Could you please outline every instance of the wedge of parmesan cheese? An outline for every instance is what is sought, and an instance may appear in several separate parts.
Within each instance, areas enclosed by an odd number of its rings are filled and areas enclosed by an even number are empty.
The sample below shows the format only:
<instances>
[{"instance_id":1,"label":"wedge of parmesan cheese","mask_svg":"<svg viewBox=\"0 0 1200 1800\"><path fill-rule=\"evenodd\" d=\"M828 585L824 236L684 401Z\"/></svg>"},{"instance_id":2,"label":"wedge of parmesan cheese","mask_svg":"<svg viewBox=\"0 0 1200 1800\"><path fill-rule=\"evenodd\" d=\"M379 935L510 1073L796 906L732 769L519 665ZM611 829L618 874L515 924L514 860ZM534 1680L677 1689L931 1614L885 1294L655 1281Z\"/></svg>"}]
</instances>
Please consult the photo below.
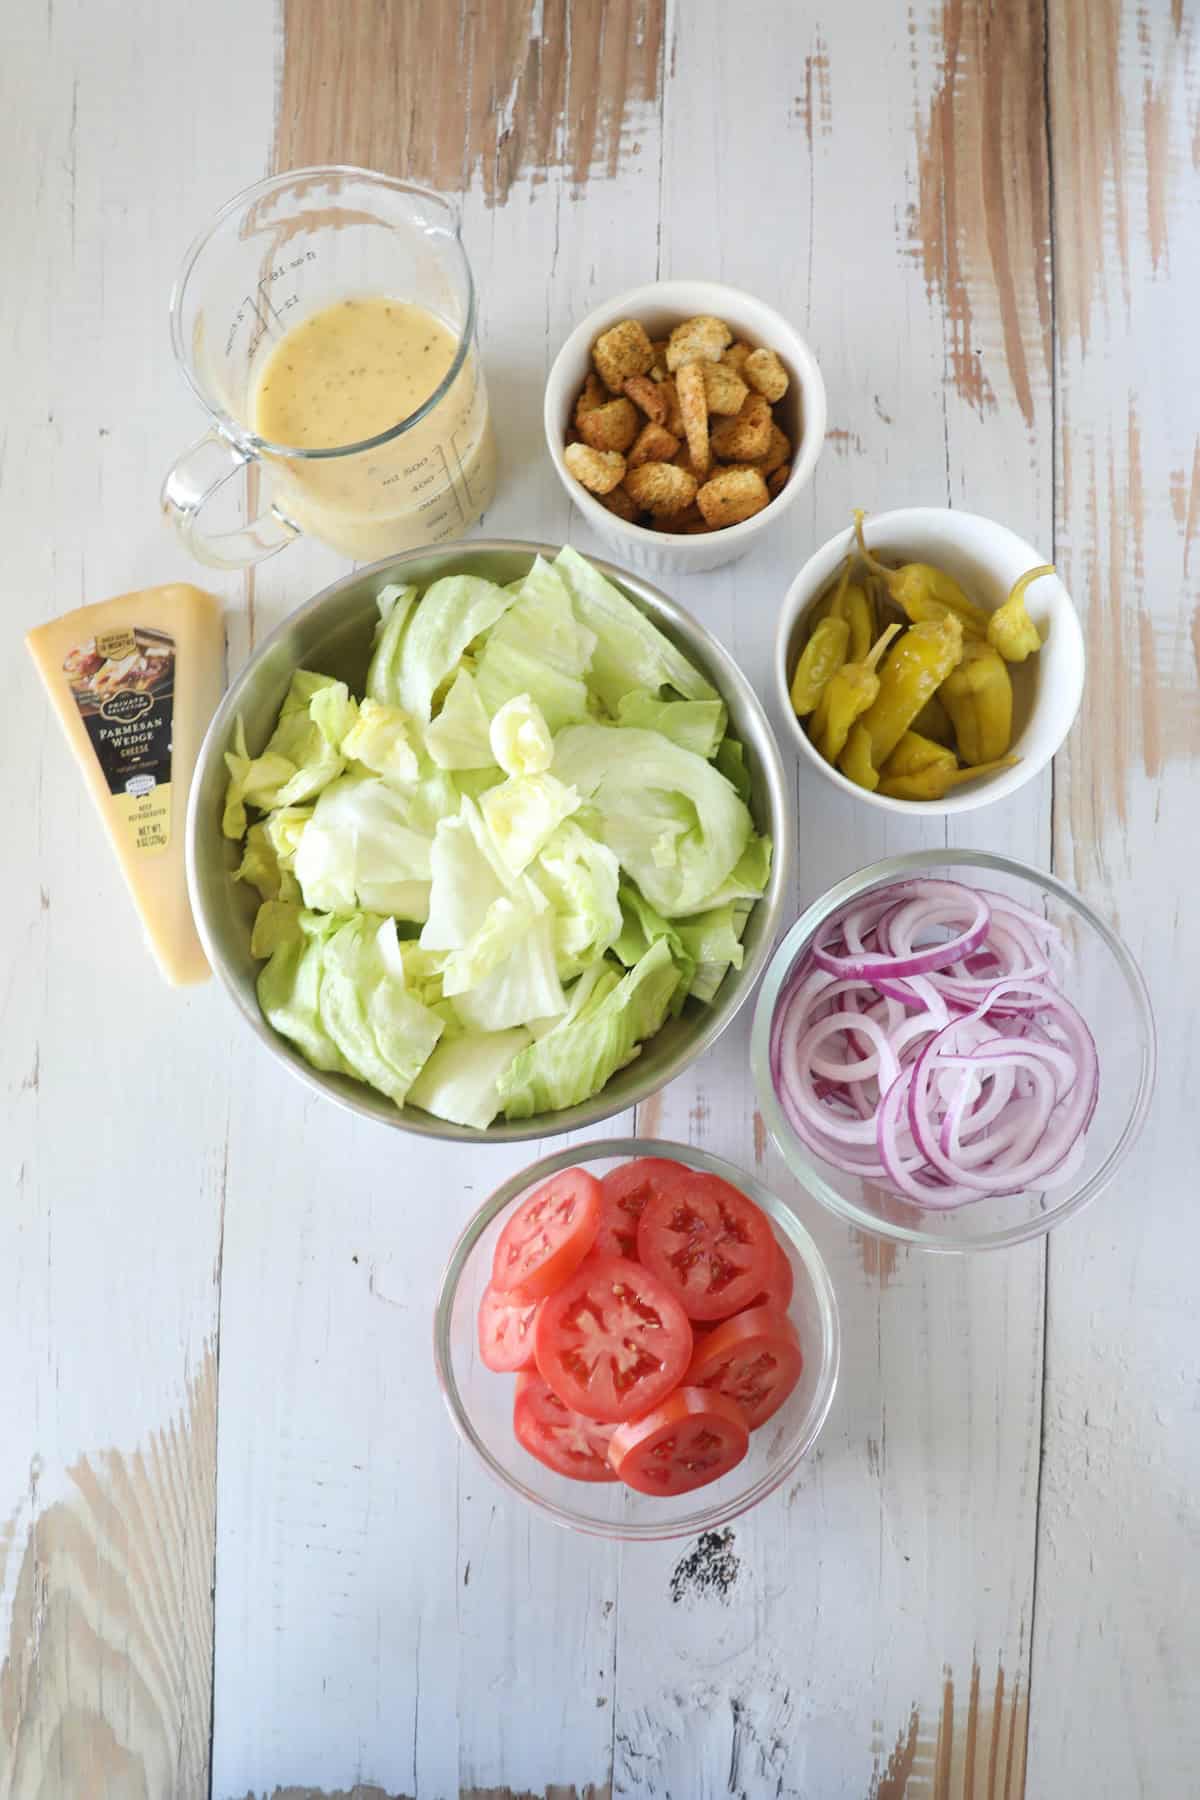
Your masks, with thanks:
<instances>
[{"instance_id":1,"label":"wedge of parmesan cheese","mask_svg":"<svg viewBox=\"0 0 1200 1800\"><path fill-rule=\"evenodd\" d=\"M73 611L28 632L26 642L111 843L142 921L145 936L165 978L175 986L206 980L209 970L190 912L185 872L184 833L187 797L203 734L222 694L223 679L223 627L220 601L187 583L136 591Z\"/></svg>"}]
</instances>

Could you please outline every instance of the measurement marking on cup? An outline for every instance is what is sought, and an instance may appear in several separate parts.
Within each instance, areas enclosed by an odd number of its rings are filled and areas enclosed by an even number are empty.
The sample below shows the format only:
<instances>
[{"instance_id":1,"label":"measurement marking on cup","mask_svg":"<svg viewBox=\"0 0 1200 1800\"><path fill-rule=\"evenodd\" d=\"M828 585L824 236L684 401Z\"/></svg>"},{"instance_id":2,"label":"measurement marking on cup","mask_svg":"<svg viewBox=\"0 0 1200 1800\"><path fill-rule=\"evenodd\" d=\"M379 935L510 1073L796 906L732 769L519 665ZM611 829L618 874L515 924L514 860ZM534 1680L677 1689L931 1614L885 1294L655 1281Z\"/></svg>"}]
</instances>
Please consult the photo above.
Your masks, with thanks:
<instances>
[{"instance_id":1,"label":"measurement marking on cup","mask_svg":"<svg viewBox=\"0 0 1200 1800\"><path fill-rule=\"evenodd\" d=\"M458 508L462 524L466 526L467 518L466 511L454 485L453 476L446 455L444 445L438 444L437 449L441 458L447 486Z\"/></svg>"}]
</instances>

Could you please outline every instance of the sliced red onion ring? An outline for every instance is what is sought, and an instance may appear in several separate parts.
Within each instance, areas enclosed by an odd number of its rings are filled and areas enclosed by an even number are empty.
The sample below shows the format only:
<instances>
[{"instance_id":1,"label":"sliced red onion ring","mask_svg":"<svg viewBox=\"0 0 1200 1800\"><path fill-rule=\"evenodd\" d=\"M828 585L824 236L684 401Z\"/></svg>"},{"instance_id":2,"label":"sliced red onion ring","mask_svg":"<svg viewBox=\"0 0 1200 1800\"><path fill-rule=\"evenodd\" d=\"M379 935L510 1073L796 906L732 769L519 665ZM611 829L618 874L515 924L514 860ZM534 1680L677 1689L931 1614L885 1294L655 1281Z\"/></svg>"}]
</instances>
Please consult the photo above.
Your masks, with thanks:
<instances>
[{"instance_id":1,"label":"sliced red onion ring","mask_svg":"<svg viewBox=\"0 0 1200 1800\"><path fill-rule=\"evenodd\" d=\"M859 901L829 921L788 982L776 1008L771 1037L771 1074L789 1124L811 1151L844 1172L882 1184L925 1207L945 1209L987 1196L1003 1196L1065 1183L1079 1173L1098 1092L1098 1061L1091 1032L1059 988L1062 936L1047 920L1007 897L946 880L901 882Z\"/></svg>"}]
</instances>

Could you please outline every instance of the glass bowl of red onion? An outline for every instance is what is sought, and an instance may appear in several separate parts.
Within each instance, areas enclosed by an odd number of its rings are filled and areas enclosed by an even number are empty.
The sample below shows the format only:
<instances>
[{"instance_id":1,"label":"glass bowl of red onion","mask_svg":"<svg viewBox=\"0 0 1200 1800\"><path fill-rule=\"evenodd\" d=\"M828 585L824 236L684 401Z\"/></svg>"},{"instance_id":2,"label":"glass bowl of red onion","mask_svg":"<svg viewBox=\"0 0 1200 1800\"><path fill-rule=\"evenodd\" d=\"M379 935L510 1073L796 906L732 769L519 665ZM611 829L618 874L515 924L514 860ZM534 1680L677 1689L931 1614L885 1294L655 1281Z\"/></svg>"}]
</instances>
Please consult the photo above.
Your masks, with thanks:
<instances>
[{"instance_id":1,"label":"glass bowl of red onion","mask_svg":"<svg viewBox=\"0 0 1200 1800\"><path fill-rule=\"evenodd\" d=\"M776 949L759 994L753 1026L752 1064L765 1120L791 1172L821 1202L857 1228L915 1247L953 1253L1005 1247L1038 1236L1077 1212L1111 1182L1141 1132L1153 1093L1156 1059L1154 1018L1144 978L1129 949L1084 900L1056 878L1004 857L963 850L914 852L878 862L845 879L807 909Z\"/></svg>"}]
</instances>

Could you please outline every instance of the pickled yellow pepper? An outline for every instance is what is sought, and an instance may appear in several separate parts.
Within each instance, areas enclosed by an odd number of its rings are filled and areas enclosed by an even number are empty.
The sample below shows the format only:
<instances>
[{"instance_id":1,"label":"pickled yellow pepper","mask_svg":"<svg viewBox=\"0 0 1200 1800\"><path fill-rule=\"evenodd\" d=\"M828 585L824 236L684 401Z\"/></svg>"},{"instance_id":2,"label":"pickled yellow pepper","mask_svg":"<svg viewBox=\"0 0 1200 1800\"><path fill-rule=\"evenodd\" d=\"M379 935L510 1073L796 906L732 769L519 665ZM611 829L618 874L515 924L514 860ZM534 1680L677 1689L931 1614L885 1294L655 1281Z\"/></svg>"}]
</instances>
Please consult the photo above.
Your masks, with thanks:
<instances>
[{"instance_id":1,"label":"pickled yellow pepper","mask_svg":"<svg viewBox=\"0 0 1200 1800\"><path fill-rule=\"evenodd\" d=\"M907 563L894 570L881 563L866 546L863 533L864 511L855 511L855 531L860 551L869 568L883 581L892 600L913 623L941 620L948 612L957 617L965 635L986 638L990 615L971 601L954 578L934 565L922 563Z\"/></svg>"},{"instance_id":2,"label":"pickled yellow pepper","mask_svg":"<svg viewBox=\"0 0 1200 1800\"><path fill-rule=\"evenodd\" d=\"M871 708L880 691L880 677L876 672L883 654L901 628L892 624L880 636L862 661L845 663L830 681L809 725L809 734L819 753L827 762L836 763L846 745L850 730L857 720Z\"/></svg>"},{"instance_id":3,"label":"pickled yellow pepper","mask_svg":"<svg viewBox=\"0 0 1200 1800\"><path fill-rule=\"evenodd\" d=\"M953 746L953 730L949 717L939 696L935 693L925 705L912 723L913 731L944 746Z\"/></svg>"},{"instance_id":4,"label":"pickled yellow pepper","mask_svg":"<svg viewBox=\"0 0 1200 1800\"><path fill-rule=\"evenodd\" d=\"M856 722L851 727L837 766L845 776L868 791L873 791L878 787L880 778L871 760L871 737L860 722Z\"/></svg>"},{"instance_id":5,"label":"pickled yellow pepper","mask_svg":"<svg viewBox=\"0 0 1200 1800\"><path fill-rule=\"evenodd\" d=\"M895 777L917 774L932 766L943 766L954 772L958 766L956 755L953 750L920 734L914 727L905 731L892 752L880 769L881 778L887 780Z\"/></svg>"},{"instance_id":6,"label":"pickled yellow pepper","mask_svg":"<svg viewBox=\"0 0 1200 1800\"><path fill-rule=\"evenodd\" d=\"M791 702L797 717L803 718L813 711L820 700L828 682L844 663L850 636L850 627L844 619L829 616L819 622L808 641L798 661L790 689Z\"/></svg>"},{"instance_id":7,"label":"pickled yellow pepper","mask_svg":"<svg viewBox=\"0 0 1200 1800\"><path fill-rule=\"evenodd\" d=\"M1041 648L1041 637L1026 608L1024 596L1028 587L1037 579L1055 573L1054 565L1040 565L1023 574L1014 585L1007 599L993 614L988 624L987 641L1007 662L1020 663Z\"/></svg>"},{"instance_id":8,"label":"pickled yellow pepper","mask_svg":"<svg viewBox=\"0 0 1200 1800\"><path fill-rule=\"evenodd\" d=\"M834 616L845 618L849 628L848 662L855 663L863 661L869 653L874 637L874 610L865 588L852 582L841 589L833 607Z\"/></svg>"},{"instance_id":9,"label":"pickled yellow pepper","mask_svg":"<svg viewBox=\"0 0 1200 1800\"><path fill-rule=\"evenodd\" d=\"M1013 766L1019 759L1010 755L990 763L964 769L960 769L943 762L932 762L922 769L909 774L881 778L878 791L888 797L916 801L938 801L955 787L1001 768Z\"/></svg>"},{"instance_id":10,"label":"pickled yellow pepper","mask_svg":"<svg viewBox=\"0 0 1200 1800\"><path fill-rule=\"evenodd\" d=\"M958 753L963 762L972 765L989 764L1006 754L1011 744L1013 700L1012 686L1006 663L997 650L986 644L971 642L964 647L962 659L941 685L939 694L953 724Z\"/></svg>"},{"instance_id":11,"label":"pickled yellow pepper","mask_svg":"<svg viewBox=\"0 0 1200 1800\"><path fill-rule=\"evenodd\" d=\"M933 693L938 690L963 656L963 629L956 615L949 613L941 620L923 620L909 627L880 671L878 694L861 719L872 738L872 758L877 769L882 766Z\"/></svg>"}]
</instances>

